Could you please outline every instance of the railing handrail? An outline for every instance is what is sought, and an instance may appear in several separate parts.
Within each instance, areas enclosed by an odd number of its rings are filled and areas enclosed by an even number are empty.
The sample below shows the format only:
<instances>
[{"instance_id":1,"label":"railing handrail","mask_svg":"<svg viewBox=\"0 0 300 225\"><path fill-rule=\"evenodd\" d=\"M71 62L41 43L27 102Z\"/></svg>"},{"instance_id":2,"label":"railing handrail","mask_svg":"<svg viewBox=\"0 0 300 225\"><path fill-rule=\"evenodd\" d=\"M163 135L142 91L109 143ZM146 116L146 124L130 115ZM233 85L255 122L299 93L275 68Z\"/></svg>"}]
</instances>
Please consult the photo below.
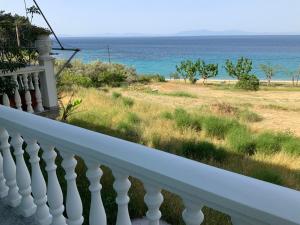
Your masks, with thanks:
<instances>
[{"instance_id":1,"label":"railing handrail","mask_svg":"<svg viewBox=\"0 0 300 225\"><path fill-rule=\"evenodd\" d=\"M88 130L37 116L6 107L0 105L0 126L6 129L18 131L23 135L34 138L41 142L54 146L61 151L71 152L82 157L95 160L111 167L116 167L129 172L129 174L142 180L150 181L157 184L162 188L177 194L198 204L202 204L232 215L245 217L257 221L261 224L288 225L300 225L300 192L230 172L177 156L164 152Z\"/></svg>"},{"instance_id":2,"label":"railing handrail","mask_svg":"<svg viewBox=\"0 0 300 225\"><path fill-rule=\"evenodd\" d=\"M30 73L41 72L45 71L45 70L44 66L36 65L30 65L25 67L24 67L16 70L12 72L9 71L9 72L4 73L0 71L0 77L3 76L11 76L21 74L27 74L25 73L29 74Z\"/></svg>"}]
</instances>

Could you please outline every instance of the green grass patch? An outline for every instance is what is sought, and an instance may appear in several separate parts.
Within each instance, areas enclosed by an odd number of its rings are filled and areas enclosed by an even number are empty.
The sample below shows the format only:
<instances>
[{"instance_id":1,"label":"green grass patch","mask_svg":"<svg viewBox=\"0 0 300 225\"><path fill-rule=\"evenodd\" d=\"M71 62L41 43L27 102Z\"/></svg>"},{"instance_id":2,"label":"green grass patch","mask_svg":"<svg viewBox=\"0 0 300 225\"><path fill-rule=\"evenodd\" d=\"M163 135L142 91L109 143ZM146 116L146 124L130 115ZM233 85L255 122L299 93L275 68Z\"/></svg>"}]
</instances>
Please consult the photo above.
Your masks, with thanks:
<instances>
[{"instance_id":1,"label":"green grass patch","mask_svg":"<svg viewBox=\"0 0 300 225\"><path fill-rule=\"evenodd\" d=\"M223 161L226 157L227 156L226 151L225 149L218 147L217 148L214 144L207 142L200 142L196 140L189 140L191 141L186 141L182 143L182 151L184 156L191 159L198 160L206 159L208 160L212 159L219 162Z\"/></svg>"},{"instance_id":2,"label":"green grass patch","mask_svg":"<svg viewBox=\"0 0 300 225\"><path fill-rule=\"evenodd\" d=\"M226 142L227 140L228 144L232 150L238 153L240 153L248 155L252 155L255 153L256 149L256 145L255 141L254 136L249 130L247 127L243 126L238 126L233 128L231 128L226 137Z\"/></svg>"},{"instance_id":3,"label":"green grass patch","mask_svg":"<svg viewBox=\"0 0 300 225\"><path fill-rule=\"evenodd\" d=\"M197 98L197 95L182 91L175 91L177 92L164 93L164 95L176 97L180 97L191 98Z\"/></svg>"},{"instance_id":4,"label":"green grass patch","mask_svg":"<svg viewBox=\"0 0 300 225\"><path fill-rule=\"evenodd\" d=\"M117 92L113 92L112 95L113 100L114 99L118 99L122 97L122 94Z\"/></svg>"},{"instance_id":5,"label":"green grass patch","mask_svg":"<svg viewBox=\"0 0 300 225\"><path fill-rule=\"evenodd\" d=\"M172 120L173 118L173 114L170 112L165 111L167 112L162 112L160 116L161 116L161 118L169 120Z\"/></svg>"},{"instance_id":6,"label":"green grass patch","mask_svg":"<svg viewBox=\"0 0 300 225\"><path fill-rule=\"evenodd\" d=\"M124 97L123 96L122 101L124 105L124 106L131 107L134 105L134 100L132 98L128 97Z\"/></svg>"},{"instance_id":7,"label":"green grass patch","mask_svg":"<svg viewBox=\"0 0 300 225\"><path fill-rule=\"evenodd\" d=\"M268 169L257 169L253 171L251 175L252 177L260 180L275 184L279 185L283 185L283 180L279 173L278 173L275 171Z\"/></svg>"},{"instance_id":8,"label":"green grass patch","mask_svg":"<svg viewBox=\"0 0 300 225\"><path fill-rule=\"evenodd\" d=\"M203 128L207 136L214 138L220 139L224 139L227 134L230 130L231 129L235 127L239 127L240 125L237 121L225 118L222 118L214 116L209 116L204 119Z\"/></svg>"},{"instance_id":9,"label":"green grass patch","mask_svg":"<svg viewBox=\"0 0 300 225\"><path fill-rule=\"evenodd\" d=\"M193 115L181 108L177 108L174 113L173 117L175 121L177 126L181 128L187 128L189 127L196 130L201 130L202 126L203 120L200 116Z\"/></svg>"},{"instance_id":10,"label":"green grass patch","mask_svg":"<svg viewBox=\"0 0 300 225\"><path fill-rule=\"evenodd\" d=\"M137 114L133 112L129 112L127 115L127 118L126 118L129 123L134 124L138 124L142 121L141 120Z\"/></svg>"}]
</instances>

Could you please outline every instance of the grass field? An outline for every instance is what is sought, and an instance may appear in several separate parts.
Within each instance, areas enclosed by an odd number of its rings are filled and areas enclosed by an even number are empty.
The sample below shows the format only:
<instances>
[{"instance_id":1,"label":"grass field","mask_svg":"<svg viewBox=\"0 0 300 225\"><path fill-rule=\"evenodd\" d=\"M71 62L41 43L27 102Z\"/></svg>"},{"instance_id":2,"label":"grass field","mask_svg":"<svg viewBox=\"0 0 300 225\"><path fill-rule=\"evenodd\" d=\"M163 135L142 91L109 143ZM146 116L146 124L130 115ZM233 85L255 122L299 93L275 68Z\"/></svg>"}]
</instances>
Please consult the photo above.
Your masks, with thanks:
<instances>
[{"instance_id":1,"label":"grass field","mask_svg":"<svg viewBox=\"0 0 300 225\"><path fill-rule=\"evenodd\" d=\"M293 91L291 87L265 87L257 92L236 91L232 89L230 85L225 86L213 84L207 86L186 84L173 82L167 82L117 88L97 89L77 88L75 98L81 98L83 102L77 113L71 116L67 122L89 129L139 143L235 172L298 190L300 190L300 93L296 87ZM170 193L164 193L165 201L162 207L163 219L172 224L183 224L181 218L182 202ZM132 179L133 185L130 193L131 201L129 206L131 217L144 217L146 209L143 199L144 189L139 181ZM103 200L107 210L109 224L113 224L115 216L115 206L112 201L115 196L112 187L113 179L109 170L105 168L103 180ZM232 224L227 216L210 209L204 208L205 218L204 224L209 225L218 224L223 225ZM79 163L78 173L81 180L81 194L87 197L88 191L84 174L85 168ZM83 201L88 204L88 197ZM169 207L171 203L175 207ZM66 96L71 95L68 91Z\"/></svg>"}]
</instances>

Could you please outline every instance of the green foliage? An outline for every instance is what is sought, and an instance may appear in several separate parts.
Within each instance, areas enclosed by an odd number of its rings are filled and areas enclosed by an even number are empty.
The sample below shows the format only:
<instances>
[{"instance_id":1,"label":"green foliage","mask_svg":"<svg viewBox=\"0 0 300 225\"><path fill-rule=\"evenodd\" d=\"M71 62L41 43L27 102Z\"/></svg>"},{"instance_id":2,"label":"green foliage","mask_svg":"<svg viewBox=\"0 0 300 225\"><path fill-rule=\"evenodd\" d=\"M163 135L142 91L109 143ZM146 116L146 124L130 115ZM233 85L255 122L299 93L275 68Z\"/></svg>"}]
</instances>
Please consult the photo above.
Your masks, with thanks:
<instances>
[{"instance_id":1,"label":"green foliage","mask_svg":"<svg viewBox=\"0 0 300 225\"><path fill-rule=\"evenodd\" d=\"M219 148L212 144L213 143L205 142L200 142L196 140L189 140L191 141L186 141L182 143L182 151L184 156L191 159L197 160L201 160L205 159L209 160L212 159L216 161L221 162L225 159L227 155L225 150L223 148Z\"/></svg>"},{"instance_id":2,"label":"green foliage","mask_svg":"<svg viewBox=\"0 0 300 225\"><path fill-rule=\"evenodd\" d=\"M237 126L229 130L228 134L226 135L226 139L231 149L236 152L248 155L252 155L255 153L256 149L256 145L255 140L253 136L247 127L243 126Z\"/></svg>"},{"instance_id":3,"label":"green foliage","mask_svg":"<svg viewBox=\"0 0 300 225\"><path fill-rule=\"evenodd\" d=\"M5 93L10 96L14 94L15 89L17 86L16 82L12 79L10 78L12 77L0 77L0 95L4 94Z\"/></svg>"},{"instance_id":4,"label":"green foliage","mask_svg":"<svg viewBox=\"0 0 300 225\"><path fill-rule=\"evenodd\" d=\"M248 90L253 91L257 91L259 88L260 82L259 84L259 79L254 75L249 75L243 74L245 75L240 75L239 79L235 86L238 89Z\"/></svg>"},{"instance_id":5,"label":"green foliage","mask_svg":"<svg viewBox=\"0 0 300 225\"><path fill-rule=\"evenodd\" d=\"M238 114L239 119L240 119L245 122L257 122L262 121L263 118L261 116L254 112L250 111L247 108L246 110L240 111Z\"/></svg>"},{"instance_id":6,"label":"green foliage","mask_svg":"<svg viewBox=\"0 0 300 225\"><path fill-rule=\"evenodd\" d=\"M257 179L271 183L279 185L281 185L283 184L283 180L281 176L275 171L268 169L257 169L252 172L251 176Z\"/></svg>"},{"instance_id":7,"label":"green foliage","mask_svg":"<svg viewBox=\"0 0 300 225\"><path fill-rule=\"evenodd\" d=\"M114 87L119 86L124 83L130 84L137 81L137 75L135 70L124 65L116 64L110 64L97 61L89 64L85 64L80 61L76 60L67 67L57 78L59 87L63 87L73 85L73 84L85 87L95 87L97 88L105 86L110 86ZM56 70L58 70L64 65L64 61L56 61Z\"/></svg>"},{"instance_id":8,"label":"green foliage","mask_svg":"<svg viewBox=\"0 0 300 225\"><path fill-rule=\"evenodd\" d=\"M112 98L115 99L121 98L122 96L122 94L117 92L113 92L112 94Z\"/></svg>"},{"instance_id":9,"label":"green foliage","mask_svg":"<svg viewBox=\"0 0 300 225\"><path fill-rule=\"evenodd\" d=\"M50 34L49 30L32 25L28 19L24 17L17 15L13 15L0 10L0 71L4 72L14 71L19 68L24 67L28 64L36 63L37 57L37 53L34 47L34 43L38 36L42 34Z\"/></svg>"},{"instance_id":10,"label":"green foliage","mask_svg":"<svg viewBox=\"0 0 300 225\"><path fill-rule=\"evenodd\" d=\"M188 78L189 80L192 84L196 83L197 79L196 77L197 73L197 66L194 62L190 60L186 60L181 62L179 66L178 64L176 67L177 72L181 75L185 82Z\"/></svg>"},{"instance_id":11,"label":"green foliage","mask_svg":"<svg viewBox=\"0 0 300 225\"><path fill-rule=\"evenodd\" d=\"M203 60L199 60L196 62L196 66L197 68L199 73L203 80L203 84L205 84L208 78L216 77L218 73L218 64L206 64Z\"/></svg>"},{"instance_id":12,"label":"green foliage","mask_svg":"<svg viewBox=\"0 0 300 225\"><path fill-rule=\"evenodd\" d=\"M297 155L300 156L300 139L295 137L289 137L291 138L287 138L282 144L282 149L283 151L293 155Z\"/></svg>"},{"instance_id":13,"label":"green foliage","mask_svg":"<svg viewBox=\"0 0 300 225\"><path fill-rule=\"evenodd\" d=\"M239 127L240 125L237 121L228 119L226 118L217 117L213 116L209 116L204 119L203 128L207 136L220 139L224 139L227 134L232 128Z\"/></svg>"},{"instance_id":14,"label":"green foliage","mask_svg":"<svg viewBox=\"0 0 300 225\"><path fill-rule=\"evenodd\" d=\"M236 64L236 66L231 60L227 60L225 64L225 68L229 76L230 76L239 80L240 79L242 75L249 75L252 69L252 60L251 60L247 58L242 57L240 58L239 58Z\"/></svg>"},{"instance_id":15,"label":"green foliage","mask_svg":"<svg viewBox=\"0 0 300 225\"><path fill-rule=\"evenodd\" d=\"M128 107L132 107L134 104L134 100L132 98L128 97L123 97L122 100L123 104Z\"/></svg>"},{"instance_id":16,"label":"green foliage","mask_svg":"<svg viewBox=\"0 0 300 225\"><path fill-rule=\"evenodd\" d=\"M70 116L74 114L82 102L82 99L77 99L73 100L74 93L70 98L66 105L61 101L60 100L60 104L62 111L61 121L66 122Z\"/></svg>"}]
</instances>

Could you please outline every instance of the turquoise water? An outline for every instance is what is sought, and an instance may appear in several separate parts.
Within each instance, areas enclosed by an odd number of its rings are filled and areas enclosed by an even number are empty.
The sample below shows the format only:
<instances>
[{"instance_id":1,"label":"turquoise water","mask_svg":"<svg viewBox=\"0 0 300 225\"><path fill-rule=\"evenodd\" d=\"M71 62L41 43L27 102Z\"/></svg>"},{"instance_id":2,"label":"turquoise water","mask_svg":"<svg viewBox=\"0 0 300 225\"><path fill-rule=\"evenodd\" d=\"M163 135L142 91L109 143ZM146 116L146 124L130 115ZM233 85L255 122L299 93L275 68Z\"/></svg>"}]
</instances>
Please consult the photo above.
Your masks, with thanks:
<instances>
[{"instance_id":1,"label":"turquoise water","mask_svg":"<svg viewBox=\"0 0 300 225\"><path fill-rule=\"evenodd\" d=\"M252 59L254 67L253 73L263 79L265 75L259 70L259 65L263 63L270 63L274 65L280 65L292 70L298 70L300 67L300 36L207 36L205 37L152 37L120 38L62 38L61 40L65 47L75 47L83 50L75 57L85 62L89 62L97 60L108 61L108 47L109 45L111 61L128 65L134 67L140 73L158 73L168 77L170 73L175 72L175 66L183 60L190 59L203 59L209 63L218 63L220 72L217 78L222 79L229 79L224 68L224 64L226 59L236 60L242 56ZM291 79L282 73L280 73L274 78L278 80L286 80ZM61 52L56 58L65 59L71 54L66 52Z\"/></svg>"}]
</instances>

